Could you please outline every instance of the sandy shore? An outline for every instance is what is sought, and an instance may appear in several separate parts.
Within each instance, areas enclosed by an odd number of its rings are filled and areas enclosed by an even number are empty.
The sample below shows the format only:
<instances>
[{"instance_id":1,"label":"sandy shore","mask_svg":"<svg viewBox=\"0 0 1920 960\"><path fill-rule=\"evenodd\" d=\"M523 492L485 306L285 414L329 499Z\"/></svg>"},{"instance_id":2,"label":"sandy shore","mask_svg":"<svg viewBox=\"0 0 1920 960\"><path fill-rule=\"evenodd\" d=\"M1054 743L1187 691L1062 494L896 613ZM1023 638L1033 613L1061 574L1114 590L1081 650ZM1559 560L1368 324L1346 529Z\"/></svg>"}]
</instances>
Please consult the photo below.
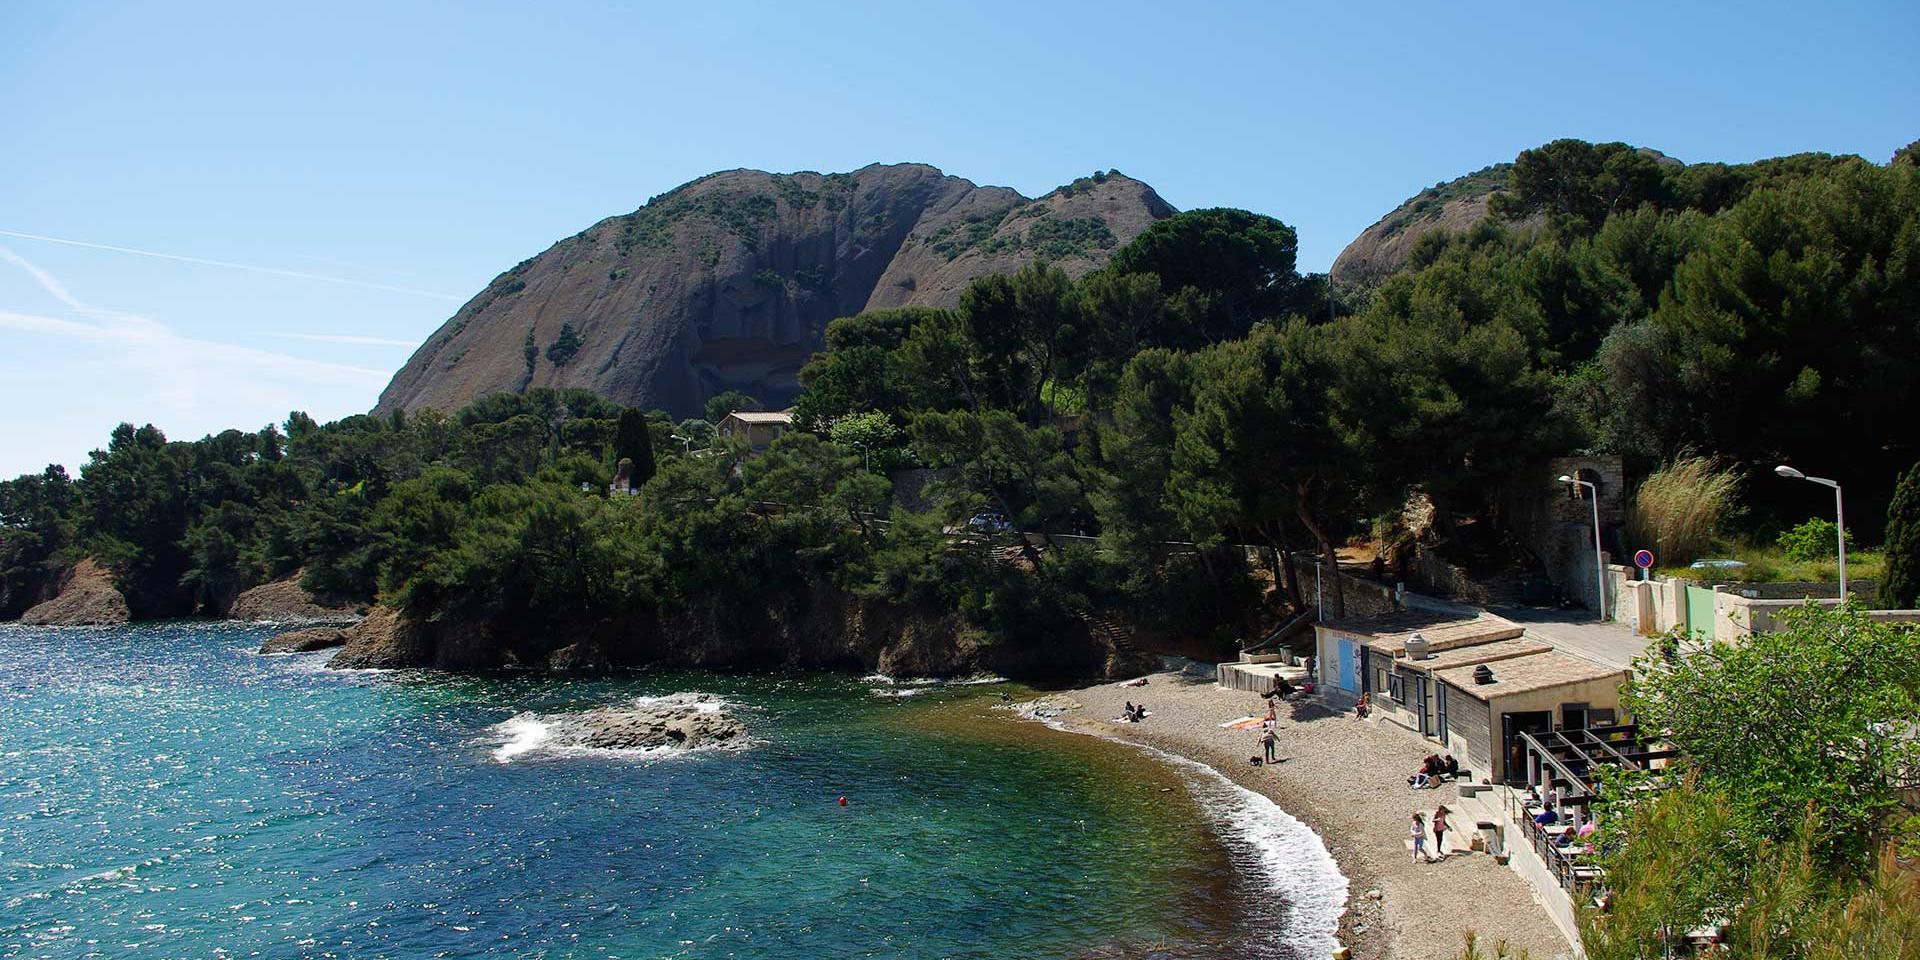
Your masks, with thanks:
<instances>
[{"instance_id":1,"label":"sandy shore","mask_svg":"<svg viewBox=\"0 0 1920 960\"><path fill-rule=\"evenodd\" d=\"M1041 699L1068 709L1056 719L1067 727L1142 743L1213 767L1241 785L1265 795L1320 833L1352 885L1342 939L1360 960L1451 960L1460 954L1465 931L1476 931L1485 946L1501 940L1539 960L1571 954L1568 946L1522 879L1484 854L1466 852L1472 824L1462 819L1447 837L1448 857L1437 864L1412 863L1408 824L1412 811L1430 815L1437 805L1458 800L1453 786L1414 792L1403 781L1429 751L1418 738L1401 729L1333 714L1310 701L1281 704L1277 765L1253 766L1248 759L1261 753L1258 731L1223 730L1218 724L1247 715L1264 716L1266 702L1255 694L1217 689L1211 682L1165 673L1152 675L1144 688L1108 684L1051 695ZM1140 724L1112 723L1126 700L1145 704L1153 714ZM1155 762L1142 752L1141 763Z\"/></svg>"}]
</instances>

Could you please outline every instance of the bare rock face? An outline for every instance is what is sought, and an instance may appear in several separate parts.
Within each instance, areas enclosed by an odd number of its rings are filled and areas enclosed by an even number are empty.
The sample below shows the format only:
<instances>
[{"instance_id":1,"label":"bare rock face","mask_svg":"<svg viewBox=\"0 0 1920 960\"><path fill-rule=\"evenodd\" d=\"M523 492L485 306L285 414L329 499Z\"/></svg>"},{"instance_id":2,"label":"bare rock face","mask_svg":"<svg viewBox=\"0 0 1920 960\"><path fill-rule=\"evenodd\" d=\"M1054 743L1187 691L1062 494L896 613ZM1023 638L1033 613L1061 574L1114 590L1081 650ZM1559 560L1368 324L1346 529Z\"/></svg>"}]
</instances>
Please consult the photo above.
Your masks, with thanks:
<instances>
[{"instance_id":1,"label":"bare rock face","mask_svg":"<svg viewBox=\"0 0 1920 960\"><path fill-rule=\"evenodd\" d=\"M353 620L360 613L348 605L334 603L315 596L300 585L300 573L290 577L251 588L238 595L228 612L229 618L237 620L281 622L341 622Z\"/></svg>"},{"instance_id":2,"label":"bare rock face","mask_svg":"<svg viewBox=\"0 0 1920 960\"><path fill-rule=\"evenodd\" d=\"M1511 164L1498 164L1424 190L1405 201L1350 243L1335 260L1329 275L1338 283L1366 285L1376 283L1405 266L1412 248L1421 237L1438 230L1462 233L1486 217L1492 194L1505 187Z\"/></svg>"},{"instance_id":3,"label":"bare rock face","mask_svg":"<svg viewBox=\"0 0 1920 960\"><path fill-rule=\"evenodd\" d=\"M336 669L392 668L425 666L432 663L432 650L416 628L404 622L397 611L388 607L376 606L360 621L345 631L344 644L326 665Z\"/></svg>"},{"instance_id":4,"label":"bare rock face","mask_svg":"<svg viewBox=\"0 0 1920 960\"><path fill-rule=\"evenodd\" d=\"M19 622L30 625L111 625L128 623L130 618L126 600L113 583L108 572L94 560L88 558L81 561L63 575L58 594L51 599L31 607L22 614Z\"/></svg>"},{"instance_id":5,"label":"bare rock face","mask_svg":"<svg viewBox=\"0 0 1920 960\"><path fill-rule=\"evenodd\" d=\"M339 627L319 626L294 630L278 634L268 639L258 651L262 654L285 654L311 652L342 646L347 642L347 630Z\"/></svg>"},{"instance_id":6,"label":"bare rock face","mask_svg":"<svg viewBox=\"0 0 1920 960\"><path fill-rule=\"evenodd\" d=\"M774 174L744 169L709 175L653 199L633 213L604 220L497 277L421 346L384 391L375 410L455 409L488 394L537 387L584 388L629 405L664 408L676 417L697 415L708 398L729 388L744 391L777 409L798 393L797 371L821 345L826 322L867 308L955 304L970 281L1046 257L1076 277L1095 268L1152 221L1175 212L1146 185L1111 171L1079 180L1034 201L1003 187L981 187L923 164L872 165L849 174Z\"/></svg>"}]
</instances>

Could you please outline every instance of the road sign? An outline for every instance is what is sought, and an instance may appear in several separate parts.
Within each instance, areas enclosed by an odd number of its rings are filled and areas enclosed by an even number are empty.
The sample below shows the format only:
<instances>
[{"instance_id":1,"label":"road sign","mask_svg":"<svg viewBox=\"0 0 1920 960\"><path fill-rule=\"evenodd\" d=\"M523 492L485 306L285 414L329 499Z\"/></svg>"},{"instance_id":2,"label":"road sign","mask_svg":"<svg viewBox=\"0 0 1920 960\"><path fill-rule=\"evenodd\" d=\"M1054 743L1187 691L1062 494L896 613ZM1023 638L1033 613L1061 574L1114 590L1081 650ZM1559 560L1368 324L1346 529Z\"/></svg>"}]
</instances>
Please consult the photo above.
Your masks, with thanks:
<instances>
[{"instance_id":1,"label":"road sign","mask_svg":"<svg viewBox=\"0 0 1920 960\"><path fill-rule=\"evenodd\" d=\"M1654 555L1650 550L1641 549L1634 554L1634 563L1642 572L1643 580L1656 561Z\"/></svg>"}]
</instances>

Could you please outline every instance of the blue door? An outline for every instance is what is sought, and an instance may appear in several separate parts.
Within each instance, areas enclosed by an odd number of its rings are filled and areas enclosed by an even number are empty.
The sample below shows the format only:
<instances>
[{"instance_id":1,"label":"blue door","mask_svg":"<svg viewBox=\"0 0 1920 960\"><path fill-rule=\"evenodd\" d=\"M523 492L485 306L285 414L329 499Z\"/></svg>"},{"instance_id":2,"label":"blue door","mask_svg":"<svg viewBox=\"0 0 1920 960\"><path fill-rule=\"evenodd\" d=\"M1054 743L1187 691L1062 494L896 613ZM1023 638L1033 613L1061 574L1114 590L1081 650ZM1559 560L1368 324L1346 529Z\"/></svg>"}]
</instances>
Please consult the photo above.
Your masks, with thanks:
<instances>
[{"instance_id":1,"label":"blue door","mask_svg":"<svg viewBox=\"0 0 1920 960\"><path fill-rule=\"evenodd\" d=\"M1343 638L1338 641L1339 669L1339 683L1341 688L1349 692L1357 692L1359 688L1356 659L1354 655L1354 644L1352 640Z\"/></svg>"}]
</instances>

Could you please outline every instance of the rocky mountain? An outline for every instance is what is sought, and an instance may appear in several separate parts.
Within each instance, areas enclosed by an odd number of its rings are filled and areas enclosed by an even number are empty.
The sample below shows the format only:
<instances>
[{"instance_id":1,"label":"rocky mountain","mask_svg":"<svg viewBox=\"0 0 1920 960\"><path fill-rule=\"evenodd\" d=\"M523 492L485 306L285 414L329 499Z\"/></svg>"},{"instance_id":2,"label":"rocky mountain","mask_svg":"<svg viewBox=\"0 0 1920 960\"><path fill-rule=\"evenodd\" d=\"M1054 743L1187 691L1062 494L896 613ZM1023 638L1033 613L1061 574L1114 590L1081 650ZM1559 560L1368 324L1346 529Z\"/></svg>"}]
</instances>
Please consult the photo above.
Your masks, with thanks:
<instances>
[{"instance_id":1,"label":"rocky mountain","mask_svg":"<svg viewBox=\"0 0 1920 960\"><path fill-rule=\"evenodd\" d=\"M456 408L487 394L536 387L585 388L630 405L664 408L677 417L697 415L708 397L729 389L741 390L777 408L797 394L797 371L817 349L828 321L869 308L955 304L971 280L1046 258L1076 277L1093 269L1153 221L1174 212L1149 186L1113 171L1082 178L1034 200L1004 187L983 187L922 164L872 165L847 174L777 174L741 169L708 175L655 198L633 213L608 218L498 276L420 346L381 395L376 411Z\"/></svg>"},{"instance_id":2,"label":"rocky mountain","mask_svg":"<svg viewBox=\"0 0 1920 960\"><path fill-rule=\"evenodd\" d=\"M1329 273L1334 281L1347 284L1371 284L1403 268L1413 247L1421 237L1436 230L1464 231L1485 217L1491 196L1506 185L1511 163L1501 163L1428 188L1411 197L1354 239L1337 257Z\"/></svg>"}]
</instances>

